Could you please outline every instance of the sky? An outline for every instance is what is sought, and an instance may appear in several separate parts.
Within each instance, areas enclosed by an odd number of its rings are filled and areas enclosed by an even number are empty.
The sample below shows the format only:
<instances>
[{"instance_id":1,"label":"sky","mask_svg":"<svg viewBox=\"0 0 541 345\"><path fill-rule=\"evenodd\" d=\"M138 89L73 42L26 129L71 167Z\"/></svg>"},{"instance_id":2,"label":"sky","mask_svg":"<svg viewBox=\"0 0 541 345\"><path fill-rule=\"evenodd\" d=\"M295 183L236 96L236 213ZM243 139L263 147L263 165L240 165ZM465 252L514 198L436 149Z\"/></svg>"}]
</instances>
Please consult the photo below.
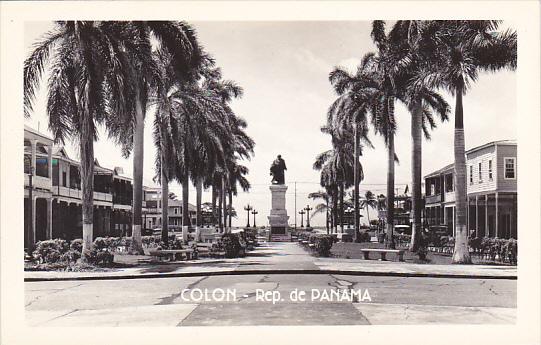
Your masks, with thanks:
<instances>
[{"instance_id":1,"label":"sky","mask_svg":"<svg viewBox=\"0 0 541 345\"><path fill-rule=\"evenodd\" d=\"M244 88L244 96L231 104L234 111L248 122L247 132L255 141L255 156L244 164L251 170L248 177L252 187L248 193L242 192L232 200L239 216L232 221L234 226L246 225L247 215L243 208L248 203L258 211L257 225L268 225L271 203L269 167L276 156L281 153L288 167L285 176L287 186L286 205L291 226L295 223L295 212L308 205L313 208L318 202L308 199L308 193L320 190L318 172L311 169L316 155L331 148L330 137L321 133L320 128L325 122L328 107L336 97L328 80L329 73L336 66L346 67L353 72L364 54L376 50L370 39L370 21L282 22L214 22L192 22L202 45L215 58L217 65L222 68L224 78L233 80ZM466 150L491 141L517 138L516 89L516 76L514 72L501 71L495 74L484 73L464 97L464 105ZM454 97L442 92L451 107L450 120L441 124L431 133L432 139L423 141L423 176L453 162ZM361 160L365 176L359 187L362 195L368 190L377 194L385 193L386 173L386 150L382 139L371 132L370 137L375 149L365 148ZM398 126L394 147L401 163L395 166L395 184L401 194L407 184L411 189L411 156L410 115L400 103L396 105ZM102 131L99 139L95 144L95 156L103 167L122 167L126 176L131 176L133 163L131 157L123 159L120 152ZM152 139L152 113L148 111L145 128L144 185L153 186L155 148ZM49 135L47 127L46 100L47 90L43 82L35 102L34 113L24 123ZM28 56L34 43L53 26L51 22L27 22L25 26L25 45ZM78 148L72 144L66 144L69 156L78 159ZM325 219L322 213L311 220L312 225L324 226ZM170 191L181 197L181 185L172 182ZM361 223L374 218L375 212L370 209L370 216L363 210ZM190 202L195 205L195 189L190 185ZM203 201L210 201L210 190L203 194ZM301 216L297 214L297 226Z\"/></svg>"}]
</instances>

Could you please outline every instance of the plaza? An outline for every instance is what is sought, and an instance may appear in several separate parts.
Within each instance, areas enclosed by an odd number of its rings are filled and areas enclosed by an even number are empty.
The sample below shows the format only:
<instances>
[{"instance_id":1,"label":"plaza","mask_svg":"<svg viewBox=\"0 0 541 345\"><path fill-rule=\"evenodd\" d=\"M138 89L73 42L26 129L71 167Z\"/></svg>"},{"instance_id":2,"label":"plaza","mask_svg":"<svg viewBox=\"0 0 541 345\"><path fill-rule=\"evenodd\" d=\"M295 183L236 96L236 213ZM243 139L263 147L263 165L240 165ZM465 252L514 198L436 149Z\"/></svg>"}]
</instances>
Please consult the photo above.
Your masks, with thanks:
<instances>
[{"instance_id":1,"label":"plaza","mask_svg":"<svg viewBox=\"0 0 541 345\"><path fill-rule=\"evenodd\" d=\"M488 266L473 266L419 265L404 263L356 260L339 260L313 257L295 243L270 243L260 246L245 258L203 261L196 264L179 263L122 269L112 272L75 272L71 273L39 272L25 272L25 297L26 323L35 326L84 326L91 322L94 326L160 326L291 325L428 324L513 324L516 320L516 268L500 269ZM320 297L326 291L343 292L352 290L370 294L370 298L330 300ZM214 299L211 292L217 289L223 291L235 291L235 300L222 301L219 292ZM317 297L304 300L291 300L291 294L300 291L305 291L309 297L315 289ZM199 299L197 292L191 297L188 291L207 291L207 298ZM130 290L130 295L113 293L119 290ZM269 299L258 298L258 294L269 293ZM272 294L279 294L280 298L273 303Z\"/></svg>"}]
</instances>

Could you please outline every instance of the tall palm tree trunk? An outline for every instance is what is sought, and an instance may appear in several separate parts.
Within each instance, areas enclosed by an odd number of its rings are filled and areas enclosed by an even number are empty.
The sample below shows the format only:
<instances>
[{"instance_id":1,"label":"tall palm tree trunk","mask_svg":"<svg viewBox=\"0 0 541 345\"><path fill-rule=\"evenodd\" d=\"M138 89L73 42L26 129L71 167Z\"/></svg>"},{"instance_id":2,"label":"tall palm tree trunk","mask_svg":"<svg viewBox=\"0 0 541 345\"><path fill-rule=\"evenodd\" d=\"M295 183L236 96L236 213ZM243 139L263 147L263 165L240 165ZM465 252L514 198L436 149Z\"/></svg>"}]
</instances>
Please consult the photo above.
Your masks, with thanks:
<instances>
[{"instance_id":1,"label":"tall palm tree trunk","mask_svg":"<svg viewBox=\"0 0 541 345\"><path fill-rule=\"evenodd\" d=\"M141 91L137 86L135 103L136 107L136 118L135 131L133 141L134 148L133 155L133 189L132 212L132 242L130 252L136 254L143 254L141 235L142 221L142 197L143 173L144 151L144 106L141 97Z\"/></svg>"},{"instance_id":2,"label":"tall palm tree trunk","mask_svg":"<svg viewBox=\"0 0 541 345\"><path fill-rule=\"evenodd\" d=\"M216 188L213 184L212 186L212 197L211 195L212 203L212 220L214 225L218 224L217 223L216 211L217 198L218 196L217 193Z\"/></svg>"},{"instance_id":3,"label":"tall palm tree trunk","mask_svg":"<svg viewBox=\"0 0 541 345\"><path fill-rule=\"evenodd\" d=\"M340 185L340 232L343 233L344 231L344 183L343 181Z\"/></svg>"},{"instance_id":4,"label":"tall palm tree trunk","mask_svg":"<svg viewBox=\"0 0 541 345\"><path fill-rule=\"evenodd\" d=\"M223 222L224 232L227 232L227 211L226 192L226 181L224 176L222 179L222 189L221 194L223 201L222 199L223 211Z\"/></svg>"},{"instance_id":5,"label":"tall palm tree trunk","mask_svg":"<svg viewBox=\"0 0 541 345\"><path fill-rule=\"evenodd\" d=\"M222 211L223 209L222 205L223 203L222 193L222 190L221 185L220 187L217 194L218 194L218 224L220 232L222 232L222 234L224 230L223 225Z\"/></svg>"},{"instance_id":6,"label":"tall palm tree trunk","mask_svg":"<svg viewBox=\"0 0 541 345\"><path fill-rule=\"evenodd\" d=\"M91 249L93 241L93 196L94 174L94 153L93 140L94 124L88 108L88 104L84 104L83 114L81 123L80 142L81 168L82 202L83 252ZM88 93L89 85L86 85L86 90L84 91ZM85 256L83 255L81 260L85 261Z\"/></svg>"},{"instance_id":7,"label":"tall palm tree trunk","mask_svg":"<svg viewBox=\"0 0 541 345\"><path fill-rule=\"evenodd\" d=\"M326 231L328 235L330 231L329 222L329 203L328 198L325 200L326 204Z\"/></svg>"},{"instance_id":8,"label":"tall palm tree trunk","mask_svg":"<svg viewBox=\"0 0 541 345\"><path fill-rule=\"evenodd\" d=\"M202 212L201 208L202 200L202 192L203 182L201 178L197 178L196 183L196 225L197 227L201 227L203 222L202 221Z\"/></svg>"},{"instance_id":9,"label":"tall palm tree trunk","mask_svg":"<svg viewBox=\"0 0 541 345\"><path fill-rule=\"evenodd\" d=\"M162 201L161 199L162 207L161 216L162 220L161 235L162 241L168 245L168 224L169 226L168 219L168 201L169 197L168 178L166 172L165 161L164 156L162 153L161 172L161 195ZM163 147L162 150L163 153Z\"/></svg>"},{"instance_id":10,"label":"tall palm tree trunk","mask_svg":"<svg viewBox=\"0 0 541 345\"><path fill-rule=\"evenodd\" d=\"M230 189L228 193L229 201L229 206L228 211L229 209L228 218L228 223L230 230L232 226L232 192Z\"/></svg>"},{"instance_id":11,"label":"tall palm tree trunk","mask_svg":"<svg viewBox=\"0 0 541 345\"><path fill-rule=\"evenodd\" d=\"M338 190L338 186L337 185L334 189L333 194L333 212L334 226L332 231L333 233L337 233L338 225L338 194L339 194Z\"/></svg>"},{"instance_id":12,"label":"tall palm tree trunk","mask_svg":"<svg viewBox=\"0 0 541 345\"><path fill-rule=\"evenodd\" d=\"M358 243L359 237L359 150L360 140L358 130L359 132L358 124L354 124L354 139L355 143L354 152L354 241Z\"/></svg>"},{"instance_id":13,"label":"tall palm tree trunk","mask_svg":"<svg viewBox=\"0 0 541 345\"><path fill-rule=\"evenodd\" d=\"M388 161L387 184L387 216L386 218L387 226L386 247L389 248L394 249L395 245L393 237L394 219L394 161L395 157L394 144L394 133L391 131L389 131L388 136Z\"/></svg>"},{"instance_id":14,"label":"tall palm tree trunk","mask_svg":"<svg viewBox=\"0 0 541 345\"><path fill-rule=\"evenodd\" d=\"M466 178L465 145L463 118L462 87L457 87L456 92L455 122L454 139L455 176L455 202L456 208L455 245L452 262L460 264L471 264L471 259L468 247L467 211Z\"/></svg>"},{"instance_id":15,"label":"tall palm tree trunk","mask_svg":"<svg viewBox=\"0 0 541 345\"><path fill-rule=\"evenodd\" d=\"M189 176L186 170L183 175L182 184L182 226L189 226L190 224L189 212L188 208L189 192Z\"/></svg>"},{"instance_id":16,"label":"tall palm tree trunk","mask_svg":"<svg viewBox=\"0 0 541 345\"><path fill-rule=\"evenodd\" d=\"M410 246L410 251L417 252L419 246L419 242L422 231L421 217L422 199L421 193L422 165L422 103L418 99L413 106L411 127L412 147L412 212L413 216L411 241Z\"/></svg>"}]
</instances>

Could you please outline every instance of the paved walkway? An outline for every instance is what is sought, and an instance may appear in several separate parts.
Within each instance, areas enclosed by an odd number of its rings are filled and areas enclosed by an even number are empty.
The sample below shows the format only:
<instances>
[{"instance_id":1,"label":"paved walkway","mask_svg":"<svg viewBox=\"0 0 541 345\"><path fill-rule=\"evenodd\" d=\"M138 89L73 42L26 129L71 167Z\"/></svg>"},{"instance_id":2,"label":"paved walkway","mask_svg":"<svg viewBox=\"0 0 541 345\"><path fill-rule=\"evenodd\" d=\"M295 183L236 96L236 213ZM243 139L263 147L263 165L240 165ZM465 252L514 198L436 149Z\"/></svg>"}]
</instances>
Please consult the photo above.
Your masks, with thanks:
<instances>
[{"instance_id":1,"label":"paved walkway","mask_svg":"<svg viewBox=\"0 0 541 345\"><path fill-rule=\"evenodd\" d=\"M329 258L314 257L297 244L284 242L285 243L266 243L252 251L245 258L229 259L203 259L161 264L146 264L131 268L115 269L99 272L25 272L25 281L46 280L77 279L110 279L173 276L195 276L200 275L279 273L294 274L304 272L316 274L321 273L360 275L367 275L437 277L465 277L513 279L517 279L517 268L509 266L479 265L449 265L417 264L388 261ZM115 261L120 261L121 257L117 257Z\"/></svg>"}]
</instances>

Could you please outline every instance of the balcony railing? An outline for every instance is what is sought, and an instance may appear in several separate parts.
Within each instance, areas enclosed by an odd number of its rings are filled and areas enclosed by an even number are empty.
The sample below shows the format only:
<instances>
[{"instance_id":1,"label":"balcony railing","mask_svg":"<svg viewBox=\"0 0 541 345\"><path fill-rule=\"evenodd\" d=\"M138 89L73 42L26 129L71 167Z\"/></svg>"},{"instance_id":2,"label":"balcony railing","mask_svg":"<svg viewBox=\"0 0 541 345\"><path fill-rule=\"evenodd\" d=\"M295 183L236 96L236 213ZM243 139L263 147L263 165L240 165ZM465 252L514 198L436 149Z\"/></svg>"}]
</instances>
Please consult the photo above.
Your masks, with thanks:
<instances>
[{"instance_id":1,"label":"balcony railing","mask_svg":"<svg viewBox=\"0 0 541 345\"><path fill-rule=\"evenodd\" d=\"M52 190L55 195L68 197L78 199L82 199L82 191L78 189L68 188L69 187L55 186L57 187ZM112 195L109 193L97 192L93 192L93 196L94 200L101 201L112 202Z\"/></svg>"},{"instance_id":2,"label":"balcony railing","mask_svg":"<svg viewBox=\"0 0 541 345\"><path fill-rule=\"evenodd\" d=\"M441 202L441 194L436 194L434 195L426 196L425 201L426 204L429 204Z\"/></svg>"},{"instance_id":3,"label":"balcony railing","mask_svg":"<svg viewBox=\"0 0 541 345\"><path fill-rule=\"evenodd\" d=\"M57 195L62 196L64 196L78 199L82 199L82 192L81 190L65 187L58 186L56 191Z\"/></svg>"},{"instance_id":4,"label":"balcony railing","mask_svg":"<svg viewBox=\"0 0 541 345\"><path fill-rule=\"evenodd\" d=\"M455 192L453 191L449 192L446 192L444 196L444 198L446 202L450 202L455 201Z\"/></svg>"},{"instance_id":5,"label":"balcony railing","mask_svg":"<svg viewBox=\"0 0 541 345\"><path fill-rule=\"evenodd\" d=\"M32 179L32 185L34 189L38 189L51 190L52 184L51 178L34 175ZM29 174L25 174L24 177L25 181L24 179L25 186L29 186Z\"/></svg>"},{"instance_id":6,"label":"balcony railing","mask_svg":"<svg viewBox=\"0 0 541 345\"><path fill-rule=\"evenodd\" d=\"M98 192L93 192L94 201L95 200L105 201L108 202L112 202L112 194L108 193Z\"/></svg>"}]
</instances>

